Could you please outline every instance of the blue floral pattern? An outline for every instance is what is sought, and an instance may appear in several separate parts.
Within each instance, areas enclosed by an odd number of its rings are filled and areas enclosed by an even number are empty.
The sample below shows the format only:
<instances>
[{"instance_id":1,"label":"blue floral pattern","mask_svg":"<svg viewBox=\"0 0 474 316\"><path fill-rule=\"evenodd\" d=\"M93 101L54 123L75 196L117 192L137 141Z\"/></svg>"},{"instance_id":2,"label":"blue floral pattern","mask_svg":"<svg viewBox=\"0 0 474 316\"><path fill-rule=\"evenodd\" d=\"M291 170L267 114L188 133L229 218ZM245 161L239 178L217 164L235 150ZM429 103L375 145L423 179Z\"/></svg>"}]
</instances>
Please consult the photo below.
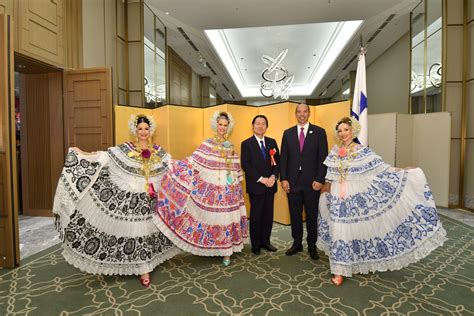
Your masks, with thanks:
<instances>
[{"instance_id":1,"label":"blue floral pattern","mask_svg":"<svg viewBox=\"0 0 474 316\"><path fill-rule=\"evenodd\" d=\"M327 172L327 178L332 180L339 179L339 163L340 161L344 162L351 158L350 165L348 169L348 174L354 176L352 175L357 175L366 174L371 171L375 171L381 168L387 168L388 166L380 157L374 154L372 150L366 147L354 152L354 154L349 158L348 156L344 157L339 157L336 145L331 151L327 157L324 163L328 167Z\"/></svg>"},{"instance_id":2,"label":"blue floral pattern","mask_svg":"<svg viewBox=\"0 0 474 316\"><path fill-rule=\"evenodd\" d=\"M396 258L403 254L412 250L418 246L421 241L431 236L434 231L438 228L439 223L439 219L437 215L436 208L419 204L415 208L412 214L404 220L393 230L380 237L376 237L364 239L344 240L332 240L329 223L319 215L318 226L319 237L330 249L330 258L332 262L342 262L346 264L351 264L364 262L377 261L390 258Z\"/></svg>"},{"instance_id":3,"label":"blue floral pattern","mask_svg":"<svg viewBox=\"0 0 474 316\"><path fill-rule=\"evenodd\" d=\"M365 192L359 192L344 199L342 199L334 195L328 194L326 202L328 208L334 221L348 223L370 220L383 214L394 207L399 200L402 193L405 187L407 178L407 171L393 172L386 171L375 176L373 181Z\"/></svg>"}]
</instances>

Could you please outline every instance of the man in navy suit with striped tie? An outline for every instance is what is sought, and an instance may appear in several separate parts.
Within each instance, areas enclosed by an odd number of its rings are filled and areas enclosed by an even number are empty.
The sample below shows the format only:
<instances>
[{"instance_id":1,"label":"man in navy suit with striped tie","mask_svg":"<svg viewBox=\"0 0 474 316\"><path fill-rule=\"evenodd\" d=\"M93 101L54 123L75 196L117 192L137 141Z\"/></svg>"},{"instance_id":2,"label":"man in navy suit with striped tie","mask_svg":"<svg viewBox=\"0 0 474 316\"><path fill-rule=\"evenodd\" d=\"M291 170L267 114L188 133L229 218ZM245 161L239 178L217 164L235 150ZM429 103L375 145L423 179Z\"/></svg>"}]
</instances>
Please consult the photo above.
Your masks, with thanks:
<instances>
[{"instance_id":1,"label":"man in navy suit with striped tie","mask_svg":"<svg viewBox=\"0 0 474 316\"><path fill-rule=\"evenodd\" d=\"M254 135L245 140L241 144L241 162L242 168L245 172L246 186L246 190L249 195L250 203L250 235L252 247L252 251L255 255L259 255L262 248L272 252L277 250L270 242L270 237L272 229L274 210L274 196L277 190L277 186L276 182L279 175L279 150L276 142L274 139L264 136L268 126L268 119L263 115L258 115L253 119L252 124Z\"/></svg>"},{"instance_id":2,"label":"man in navy suit with striped tie","mask_svg":"<svg viewBox=\"0 0 474 316\"><path fill-rule=\"evenodd\" d=\"M280 178L282 188L287 194L289 206L293 241L293 245L286 251L286 255L293 255L303 250L302 242L303 234L302 212L304 207L306 215L307 238L308 250L311 258L315 260L320 259L316 249L317 233L317 220L320 191L325 181L327 168L323 163L328 154L328 150L327 137L324 129L313 124L309 123L310 110L308 105L301 103L297 105L295 113L297 121L297 125L285 130L283 136L281 146Z\"/></svg>"}]
</instances>

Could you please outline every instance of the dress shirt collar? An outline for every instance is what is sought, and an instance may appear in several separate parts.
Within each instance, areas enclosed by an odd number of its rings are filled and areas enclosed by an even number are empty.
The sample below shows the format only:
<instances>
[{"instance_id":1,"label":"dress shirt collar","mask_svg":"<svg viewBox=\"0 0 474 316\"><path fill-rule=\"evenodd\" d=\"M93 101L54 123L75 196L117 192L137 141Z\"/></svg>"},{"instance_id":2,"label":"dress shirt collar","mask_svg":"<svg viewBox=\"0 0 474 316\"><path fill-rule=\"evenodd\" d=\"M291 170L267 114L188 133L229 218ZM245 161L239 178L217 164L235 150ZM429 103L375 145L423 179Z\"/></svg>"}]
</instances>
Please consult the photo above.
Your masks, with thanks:
<instances>
[{"instance_id":1,"label":"dress shirt collar","mask_svg":"<svg viewBox=\"0 0 474 316\"><path fill-rule=\"evenodd\" d=\"M305 125L301 126L298 123L297 126L297 130L298 136L300 132L302 127L304 128L304 133L306 137L309 127L309 123L308 121Z\"/></svg>"},{"instance_id":2,"label":"dress shirt collar","mask_svg":"<svg viewBox=\"0 0 474 316\"><path fill-rule=\"evenodd\" d=\"M261 138L258 137L258 136L254 134L254 136L257 141L260 147L260 141L263 141L265 146L265 136L264 136Z\"/></svg>"}]
</instances>

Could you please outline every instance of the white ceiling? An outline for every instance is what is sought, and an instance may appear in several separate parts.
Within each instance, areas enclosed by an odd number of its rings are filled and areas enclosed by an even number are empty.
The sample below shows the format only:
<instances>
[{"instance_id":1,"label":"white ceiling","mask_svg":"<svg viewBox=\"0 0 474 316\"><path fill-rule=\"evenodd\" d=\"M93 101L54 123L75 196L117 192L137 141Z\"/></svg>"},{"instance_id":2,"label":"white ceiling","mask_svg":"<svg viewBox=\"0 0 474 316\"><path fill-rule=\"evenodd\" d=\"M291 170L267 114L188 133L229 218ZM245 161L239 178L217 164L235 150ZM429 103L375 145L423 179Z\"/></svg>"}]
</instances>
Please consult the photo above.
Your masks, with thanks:
<instances>
[{"instance_id":1,"label":"white ceiling","mask_svg":"<svg viewBox=\"0 0 474 316\"><path fill-rule=\"evenodd\" d=\"M323 91L328 90L324 97L329 97L341 88L343 78L357 67L354 59L347 69L343 69L358 51L360 36L365 43L391 14L396 15L372 42L367 45L367 64L374 60L403 35L409 31L409 13L419 0L260 0L144 0L167 26L168 36L168 43L193 69L199 75L211 77L216 83L216 90L226 100L232 98L222 84L228 87L235 100L242 98L238 85L205 34L205 30L220 29L228 42L235 66L244 83L249 87L257 87L261 81L261 72L265 66L260 58L264 54L274 57L285 48L290 49L283 63L290 73L295 75L294 86L302 86L311 81L323 61L325 50L337 23L325 23L342 21L365 20L331 65L323 63L328 70L311 93L306 94L304 98L318 98ZM202 55L215 71L217 76L199 63L199 55L178 31L178 27L182 28L197 47Z\"/></svg>"}]
</instances>

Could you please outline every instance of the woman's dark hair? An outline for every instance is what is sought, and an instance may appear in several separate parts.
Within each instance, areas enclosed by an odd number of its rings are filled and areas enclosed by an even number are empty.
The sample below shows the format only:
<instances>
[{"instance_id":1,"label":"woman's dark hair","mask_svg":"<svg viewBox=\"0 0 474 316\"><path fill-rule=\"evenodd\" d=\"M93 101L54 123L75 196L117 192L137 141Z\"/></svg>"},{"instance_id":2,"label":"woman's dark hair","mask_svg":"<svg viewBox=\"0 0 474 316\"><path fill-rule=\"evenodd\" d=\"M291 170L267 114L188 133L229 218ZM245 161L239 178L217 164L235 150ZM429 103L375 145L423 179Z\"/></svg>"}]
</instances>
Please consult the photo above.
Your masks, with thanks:
<instances>
[{"instance_id":1,"label":"woman's dark hair","mask_svg":"<svg viewBox=\"0 0 474 316\"><path fill-rule=\"evenodd\" d=\"M227 113L225 112L220 112L216 120L218 123L219 119L224 119L229 123L230 123L230 119Z\"/></svg>"},{"instance_id":2,"label":"woman's dark hair","mask_svg":"<svg viewBox=\"0 0 474 316\"><path fill-rule=\"evenodd\" d=\"M254 126L256 119L261 118L263 118L265 120L267 128L268 126L268 120L266 116L262 115L257 115L253 118L252 122L252 126L253 124Z\"/></svg>"},{"instance_id":3,"label":"woman's dark hair","mask_svg":"<svg viewBox=\"0 0 474 316\"><path fill-rule=\"evenodd\" d=\"M146 116L139 116L136 120L136 126L137 126L141 123L145 123L149 125L150 127L150 122Z\"/></svg>"},{"instance_id":4,"label":"woman's dark hair","mask_svg":"<svg viewBox=\"0 0 474 316\"><path fill-rule=\"evenodd\" d=\"M343 117L341 120L336 123L335 129L337 130L339 125L343 123L348 124L346 125L352 126L352 122L351 118L347 117Z\"/></svg>"}]
</instances>

